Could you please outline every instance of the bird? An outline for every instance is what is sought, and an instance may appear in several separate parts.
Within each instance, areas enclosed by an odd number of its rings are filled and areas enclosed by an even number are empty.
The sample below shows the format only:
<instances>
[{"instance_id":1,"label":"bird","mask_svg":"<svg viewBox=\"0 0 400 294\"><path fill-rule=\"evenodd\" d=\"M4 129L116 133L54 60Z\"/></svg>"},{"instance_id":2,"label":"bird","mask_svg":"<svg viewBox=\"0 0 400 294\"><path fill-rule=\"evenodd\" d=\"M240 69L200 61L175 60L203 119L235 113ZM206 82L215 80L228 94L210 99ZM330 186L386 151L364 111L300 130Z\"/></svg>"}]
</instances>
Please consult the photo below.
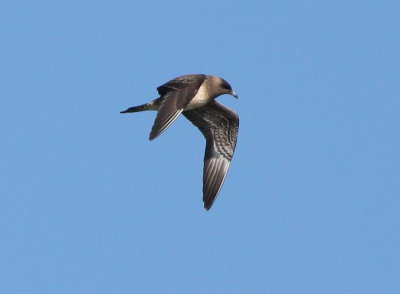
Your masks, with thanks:
<instances>
[{"instance_id":1,"label":"bird","mask_svg":"<svg viewBox=\"0 0 400 294\"><path fill-rule=\"evenodd\" d=\"M153 110L158 111L152 128L149 136L149 140L153 140L163 133L175 120L181 113L195 126L200 130L206 140L203 171L203 200L205 209L209 210L212 206L221 189L228 171L236 146L239 128L239 117L237 113L231 109L215 101L217 97L224 94L229 94L238 99L237 93L233 91L231 85L221 77L202 74L190 74L177 77L158 87L157 90L160 97L144 104L129 108L119 113L129 113Z\"/></svg>"}]
</instances>

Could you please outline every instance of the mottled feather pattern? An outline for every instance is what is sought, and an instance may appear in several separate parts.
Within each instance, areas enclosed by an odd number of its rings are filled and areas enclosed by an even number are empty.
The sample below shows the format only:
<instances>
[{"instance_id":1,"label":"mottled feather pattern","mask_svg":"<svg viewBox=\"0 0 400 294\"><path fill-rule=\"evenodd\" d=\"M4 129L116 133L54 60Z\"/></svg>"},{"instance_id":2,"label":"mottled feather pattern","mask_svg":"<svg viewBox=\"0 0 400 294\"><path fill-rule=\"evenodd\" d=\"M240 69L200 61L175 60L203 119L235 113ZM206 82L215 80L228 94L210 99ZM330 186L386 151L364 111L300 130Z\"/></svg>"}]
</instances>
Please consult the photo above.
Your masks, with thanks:
<instances>
[{"instance_id":1,"label":"mottled feather pattern","mask_svg":"<svg viewBox=\"0 0 400 294\"><path fill-rule=\"evenodd\" d=\"M205 208L210 209L218 194L224 182L236 145L239 123L239 119L236 113L228 108L214 101L204 106L192 110L184 111L183 114L196 126L200 129L206 139L206 150L204 159L203 182L203 199Z\"/></svg>"},{"instance_id":2,"label":"mottled feather pattern","mask_svg":"<svg viewBox=\"0 0 400 294\"><path fill-rule=\"evenodd\" d=\"M236 146L239 124L239 120L237 114L230 109L214 101L205 106L201 109L196 109L196 111L185 111L183 113L189 120L199 122L203 121L203 123L197 123L195 124L202 132L207 140L211 140L213 141L218 152L229 160L231 160Z\"/></svg>"}]
</instances>

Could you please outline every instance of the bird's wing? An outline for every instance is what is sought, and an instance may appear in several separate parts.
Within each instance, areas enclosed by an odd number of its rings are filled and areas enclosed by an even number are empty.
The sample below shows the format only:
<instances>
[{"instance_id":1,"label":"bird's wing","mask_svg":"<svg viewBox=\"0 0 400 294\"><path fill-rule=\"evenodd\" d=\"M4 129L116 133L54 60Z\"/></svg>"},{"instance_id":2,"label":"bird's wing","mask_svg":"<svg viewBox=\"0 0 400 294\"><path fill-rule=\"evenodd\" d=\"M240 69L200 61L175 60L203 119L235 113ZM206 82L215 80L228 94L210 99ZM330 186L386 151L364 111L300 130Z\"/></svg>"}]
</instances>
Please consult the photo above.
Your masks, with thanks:
<instances>
[{"instance_id":1,"label":"bird's wing","mask_svg":"<svg viewBox=\"0 0 400 294\"><path fill-rule=\"evenodd\" d=\"M192 74L190 75L186 75L175 78L162 85L157 88L158 93L162 96L168 93L188 87L188 86L193 87L198 89L204 81L206 77L204 74Z\"/></svg>"},{"instance_id":2,"label":"bird's wing","mask_svg":"<svg viewBox=\"0 0 400 294\"><path fill-rule=\"evenodd\" d=\"M189 75L176 78L157 88L160 95L161 95L162 101L149 137L150 141L154 139L167 129L189 103L196 94L201 85L205 79L205 75Z\"/></svg>"},{"instance_id":3,"label":"bird's wing","mask_svg":"<svg viewBox=\"0 0 400 294\"><path fill-rule=\"evenodd\" d=\"M197 126L206 138L206 147L204 159L203 182L203 198L204 206L207 210L211 208L223 184L231 161L235 150L237 140L239 125L239 117L234 111L214 101L201 107L182 112L195 126Z\"/></svg>"}]
</instances>

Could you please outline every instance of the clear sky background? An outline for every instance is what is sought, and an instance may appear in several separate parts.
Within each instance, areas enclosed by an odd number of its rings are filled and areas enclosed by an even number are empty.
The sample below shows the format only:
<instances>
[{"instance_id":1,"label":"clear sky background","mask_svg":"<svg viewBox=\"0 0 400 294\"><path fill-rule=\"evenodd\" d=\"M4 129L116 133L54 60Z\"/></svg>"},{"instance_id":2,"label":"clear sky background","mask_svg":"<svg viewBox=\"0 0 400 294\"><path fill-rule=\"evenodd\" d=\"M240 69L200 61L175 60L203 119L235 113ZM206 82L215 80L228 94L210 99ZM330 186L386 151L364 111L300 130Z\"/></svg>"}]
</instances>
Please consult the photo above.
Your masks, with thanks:
<instances>
[{"instance_id":1,"label":"clear sky background","mask_svg":"<svg viewBox=\"0 0 400 294\"><path fill-rule=\"evenodd\" d=\"M396 1L214 1L2 1L0 9L0 110L0 200L0 294L106 293L400 293L400 3ZM212 209L205 212L202 201L202 173L205 142L200 132L182 116L161 136L150 143L148 137L156 112L120 115L119 111L157 98L156 87L177 76L190 73L207 73L224 77L239 95L238 101L227 95L217 99L240 114L240 131L236 153L224 186Z\"/></svg>"}]
</instances>

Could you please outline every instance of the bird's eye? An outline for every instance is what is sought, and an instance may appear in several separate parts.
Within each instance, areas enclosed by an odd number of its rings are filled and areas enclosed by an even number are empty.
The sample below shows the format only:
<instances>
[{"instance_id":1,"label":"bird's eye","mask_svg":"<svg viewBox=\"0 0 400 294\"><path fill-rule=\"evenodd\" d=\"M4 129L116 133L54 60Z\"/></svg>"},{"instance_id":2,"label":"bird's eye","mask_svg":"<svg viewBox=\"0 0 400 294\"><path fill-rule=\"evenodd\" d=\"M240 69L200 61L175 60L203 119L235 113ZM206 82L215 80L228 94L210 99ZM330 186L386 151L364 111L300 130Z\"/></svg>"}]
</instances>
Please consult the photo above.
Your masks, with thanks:
<instances>
[{"instance_id":1,"label":"bird's eye","mask_svg":"<svg viewBox=\"0 0 400 294\"><path fill-rule=\"evenodd\" d=\"M232 89L230 85L228 83L224 83L223 86L225 89L230 90Z\"/></svg>"}]
</instances>

